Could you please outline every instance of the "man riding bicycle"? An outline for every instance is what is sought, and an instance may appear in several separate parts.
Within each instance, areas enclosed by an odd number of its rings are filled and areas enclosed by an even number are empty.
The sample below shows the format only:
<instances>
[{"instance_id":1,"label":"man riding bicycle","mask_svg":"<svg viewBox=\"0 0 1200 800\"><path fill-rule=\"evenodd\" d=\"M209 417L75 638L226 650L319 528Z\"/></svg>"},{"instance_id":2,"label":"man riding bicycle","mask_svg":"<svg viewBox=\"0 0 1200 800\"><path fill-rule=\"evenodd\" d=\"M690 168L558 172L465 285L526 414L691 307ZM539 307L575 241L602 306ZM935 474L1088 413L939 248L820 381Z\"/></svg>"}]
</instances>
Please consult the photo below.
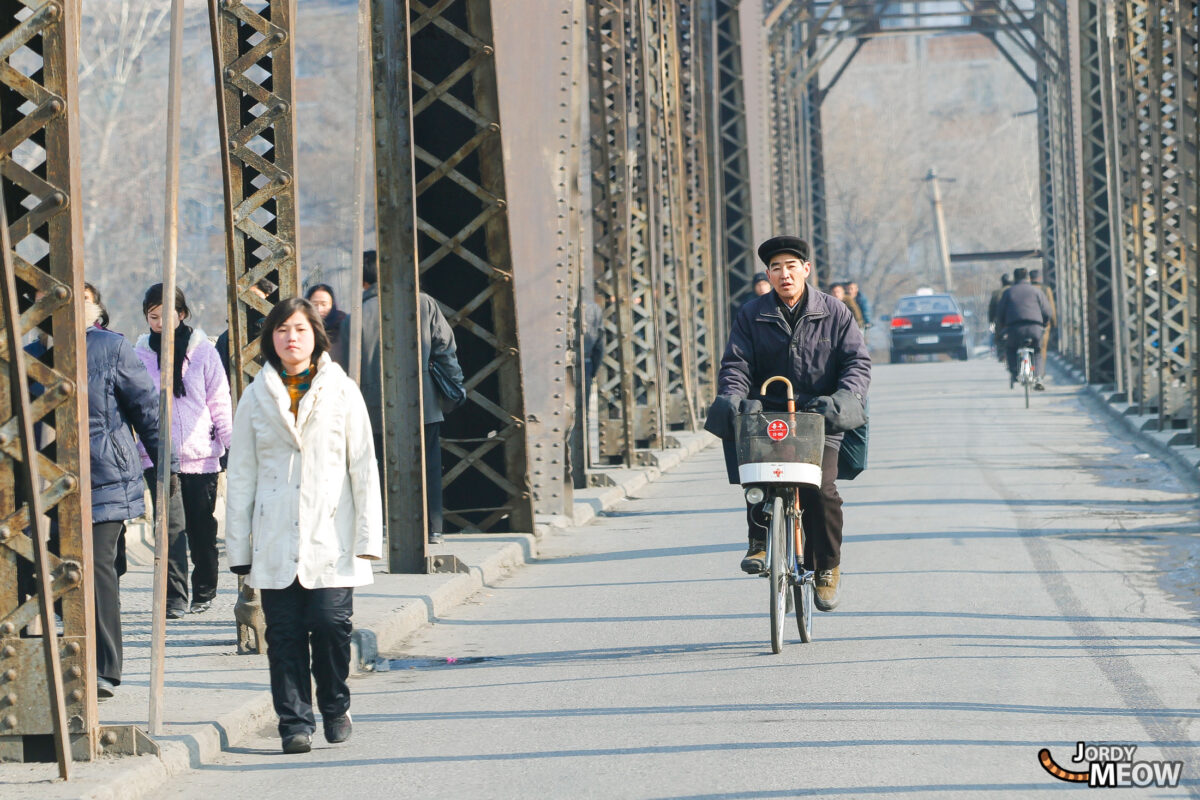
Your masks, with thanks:
<instances>
[{"instance_id":1,"label":"man riding bicycle","mask_svg":"<svg viewBox=\"0 0 1200 800\"><path fill-rule=\"evenodd\" d=\"M821 611L831 611L838 605L840 582L840 550L843 524L842 501L835 484L842 433L865 424L865 400L870 380L870 359L863 335L846 305L806 284L812 269L808 243L795 236L777 236L761 244L757 253L765 265L772 291L747 302L736 314L718 377L718 394L704 427L724 440L725 458L730 483L740 483L733 438L735 414L787 410L783 387L777 382L764 397L757 392L767 377L784 376L793 383L797 408L821 413L827 420L820 489L801 488L805 549L804 560L816 570L815 605ZM766 570L766 520L763 507L747 504L749 548L740 566L752 575Z\"/></svg>"},{"instance_id":2,"label":"man riding bicycle","mask_svg":"<svg viewBox=\"0 0 1200 800\"><path fill-rule=\"evenodd\" d=\"M1054 317L1054 312L1044 292L1030 282L1028 271L1024 268L1016 268L1013 274L1014 283L1004 293L999 302L996 313L996 327L998 331L1003 330L1006 343L1007 363L1010 375L1010 388L1016 383L1020 366L1019 350L1027 340L1033 340L1035 384L1033 389L1044 390L1042 379L1044 364L1043 354L1040 347L1045 327Z\"/></svg>"}]
</instances>

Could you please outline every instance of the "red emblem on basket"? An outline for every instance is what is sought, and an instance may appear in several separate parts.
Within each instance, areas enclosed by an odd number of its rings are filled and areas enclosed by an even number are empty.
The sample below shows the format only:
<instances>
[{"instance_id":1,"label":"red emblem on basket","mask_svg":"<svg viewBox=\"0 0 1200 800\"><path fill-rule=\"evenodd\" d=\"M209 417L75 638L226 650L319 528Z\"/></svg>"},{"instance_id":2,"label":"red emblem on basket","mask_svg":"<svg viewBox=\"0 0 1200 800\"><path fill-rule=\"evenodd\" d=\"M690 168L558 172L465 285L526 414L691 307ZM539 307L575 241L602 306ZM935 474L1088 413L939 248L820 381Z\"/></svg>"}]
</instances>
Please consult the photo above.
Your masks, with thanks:
<instances>
[{"instance_id":1,"label":"red emblem on basket","mask_svg":"<svg viewBox=\"0 0 1200 800\"><path fill-rule=\"evenodd\" d=\"M772 420L767 427L767 434L770 439L774 441L781 441L789 435L790 430L788 424L782 420Z\"/></svg>"},{"instance_id":2,"label":"red emblem on basket","mask_svg":"<svg viewBox=\"0 0 1200 800\"><path fill-rule=\"evenodd\" d=\"M777 479L782 477L782 469L778 467L774 469L773 473Z\"/></svg>"}]
</instances>

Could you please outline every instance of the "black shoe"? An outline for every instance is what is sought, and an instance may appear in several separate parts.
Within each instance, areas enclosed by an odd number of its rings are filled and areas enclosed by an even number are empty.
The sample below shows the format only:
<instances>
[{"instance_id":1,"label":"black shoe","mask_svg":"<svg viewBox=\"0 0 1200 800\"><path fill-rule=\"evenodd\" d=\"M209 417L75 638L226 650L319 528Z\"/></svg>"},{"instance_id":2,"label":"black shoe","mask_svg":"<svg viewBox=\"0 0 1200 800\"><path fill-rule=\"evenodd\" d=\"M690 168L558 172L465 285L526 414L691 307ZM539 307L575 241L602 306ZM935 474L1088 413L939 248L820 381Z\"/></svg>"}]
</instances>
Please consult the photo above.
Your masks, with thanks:
<instances>
[{"instance_id":1,"label":"black shoe","mask_svg":"<svg viewBox=\"0 0 1200 800\"><path fill-rule=\"evenodd\" d=\"M299 733L282 738L282 749L285 754L299 754L311 752L311 735L307 733Z\"/></svg>"},{"instance_id":2,"label":"black shoe","mask_svg":"<svg viewBox=\"0 0 1200 800\"><path fill-rule=\"evenodd\" d=\"M166 619L171 620L175 620L184 618L187 612L186 606L168 606L166 610Z\"/></svg>"},{"instance_id":3,"label":"black shoe","mask_svg":"<svg viewBox=\"0 0 1200 800\"><path fill-rule=\"evenodd\" d=\"M195 614L203 613L209 610L212 606L212 600L206 600L208 601L193 602L191 606L190 613Z\"/></svg>"},{"instance_id":4,"label":"black shoe","mask_svg":"<svg viewBox=\"0 0 1200 800\"><path fill-rule=\"evenodd\" d=\"M1044 391L1045 389L1044 383L1039 379L1034 381L1033 389L1037 391Z\"/></svg>"},{"instance_id":5,"label":"black shoe","mask_svg":"<svg viewBox=\"0 0 1200 800\"><path fill-rule=\"evenodd\" d=\"M339 743L344 742L350 738L352 731L352 719L350 713L348 712L344 714L327 719L323 718L324 733L326 741L330 743Z\"/></svg>"},{"instance_id":6,"label":"black shoe","mask_svg":"<svg viewBox=\"0 0 1200 800\"><path fill-rule=\"evenodd\" d=\"M432 545L441 545L445 543L444 535L440 532L431 532L428 537L428 543Z\"/></svg>"},{"instance_id":7,"label":"black shoe","mask_svg":"<svg viewBox=\"0 0 1200 800\"><path fill-rule=\"evenodd\" d=\"M750 540L747 552L740 565L742 571L752 575L762 574L766 569L765 541Z\"/></svg>"},{"instance_id":8,"label":"black shoe","mask_svg":"<svg viewBox=\"0 0 1200 800\"><path fill-rule=\"evenodd\" d=\"M105 699L113 697L115 693L115 686L112 682L105 678L98 676L96 681L97 687L97 697L100 699Z\"/></svg>"}]
</instances>

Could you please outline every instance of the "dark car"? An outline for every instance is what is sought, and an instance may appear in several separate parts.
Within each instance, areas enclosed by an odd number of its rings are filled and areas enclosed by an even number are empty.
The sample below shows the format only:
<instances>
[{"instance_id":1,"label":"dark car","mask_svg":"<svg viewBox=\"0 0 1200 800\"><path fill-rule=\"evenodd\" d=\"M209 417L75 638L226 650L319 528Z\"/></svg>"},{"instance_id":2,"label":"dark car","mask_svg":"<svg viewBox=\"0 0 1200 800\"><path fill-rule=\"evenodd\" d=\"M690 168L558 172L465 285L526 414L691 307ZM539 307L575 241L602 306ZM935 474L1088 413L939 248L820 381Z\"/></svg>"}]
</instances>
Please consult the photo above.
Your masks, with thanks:
<instances>
[{"instance_id":1,"label":"dark car","mask_svg":"<svg viewBox=\"0 0 1200 800\"><path fill-rule=\"evenodd\" d=\"M970 349L970 338L965 323L964 312L950 294L930 294L907 295L900 299L890 320L891 341L890 350L890 363L899 363L905 355L934 354L945 353L956 359L967 360Z\"/></svg>"}]
</instances>

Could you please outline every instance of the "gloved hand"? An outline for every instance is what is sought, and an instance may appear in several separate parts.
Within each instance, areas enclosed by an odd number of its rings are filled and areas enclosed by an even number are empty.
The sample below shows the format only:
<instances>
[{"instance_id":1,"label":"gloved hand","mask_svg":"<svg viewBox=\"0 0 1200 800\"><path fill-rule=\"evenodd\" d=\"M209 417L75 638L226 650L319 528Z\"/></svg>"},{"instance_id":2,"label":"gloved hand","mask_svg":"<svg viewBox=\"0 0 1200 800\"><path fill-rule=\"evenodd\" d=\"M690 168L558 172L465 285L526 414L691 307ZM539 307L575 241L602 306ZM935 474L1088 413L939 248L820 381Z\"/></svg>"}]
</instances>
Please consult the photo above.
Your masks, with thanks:
<instances>
[{"instance_id":1,"label":"gloved hand","mask_svg":"<svg viewBox=\"0 0 1200 800\"><path fill-rule=\"evenodd\" d=\"M743 414L749 414L762 413L763 409L763 405L761 401L756 399L750 399L742 398L738 406L738 413Z\"/></svg>"},{"instance_id":2,"label":"gloved hand","mask_svg":"<svg viewBox=\"0 0 1200 800\"><path fill-rule=\"evenodd\" d=\"M715 398L709 410L704 426L705 430L723 439L733 439L735 427L735 418L739 407L746 398L736 395L720 395Z\"/></svg>"},{"instance_id":3,"label":"gloved hand","mask_svg":"<svg viewBox=\"0 0 1200 800\"><path fill-rule=\"evenodd\" d=\"M826 434L835 434L858 428L867 422L864 400L861 396L848 389L841 389L828 396L818 396L803 405L802 410L823 414L826 421Z\"/></svg>"}]
</instances>

